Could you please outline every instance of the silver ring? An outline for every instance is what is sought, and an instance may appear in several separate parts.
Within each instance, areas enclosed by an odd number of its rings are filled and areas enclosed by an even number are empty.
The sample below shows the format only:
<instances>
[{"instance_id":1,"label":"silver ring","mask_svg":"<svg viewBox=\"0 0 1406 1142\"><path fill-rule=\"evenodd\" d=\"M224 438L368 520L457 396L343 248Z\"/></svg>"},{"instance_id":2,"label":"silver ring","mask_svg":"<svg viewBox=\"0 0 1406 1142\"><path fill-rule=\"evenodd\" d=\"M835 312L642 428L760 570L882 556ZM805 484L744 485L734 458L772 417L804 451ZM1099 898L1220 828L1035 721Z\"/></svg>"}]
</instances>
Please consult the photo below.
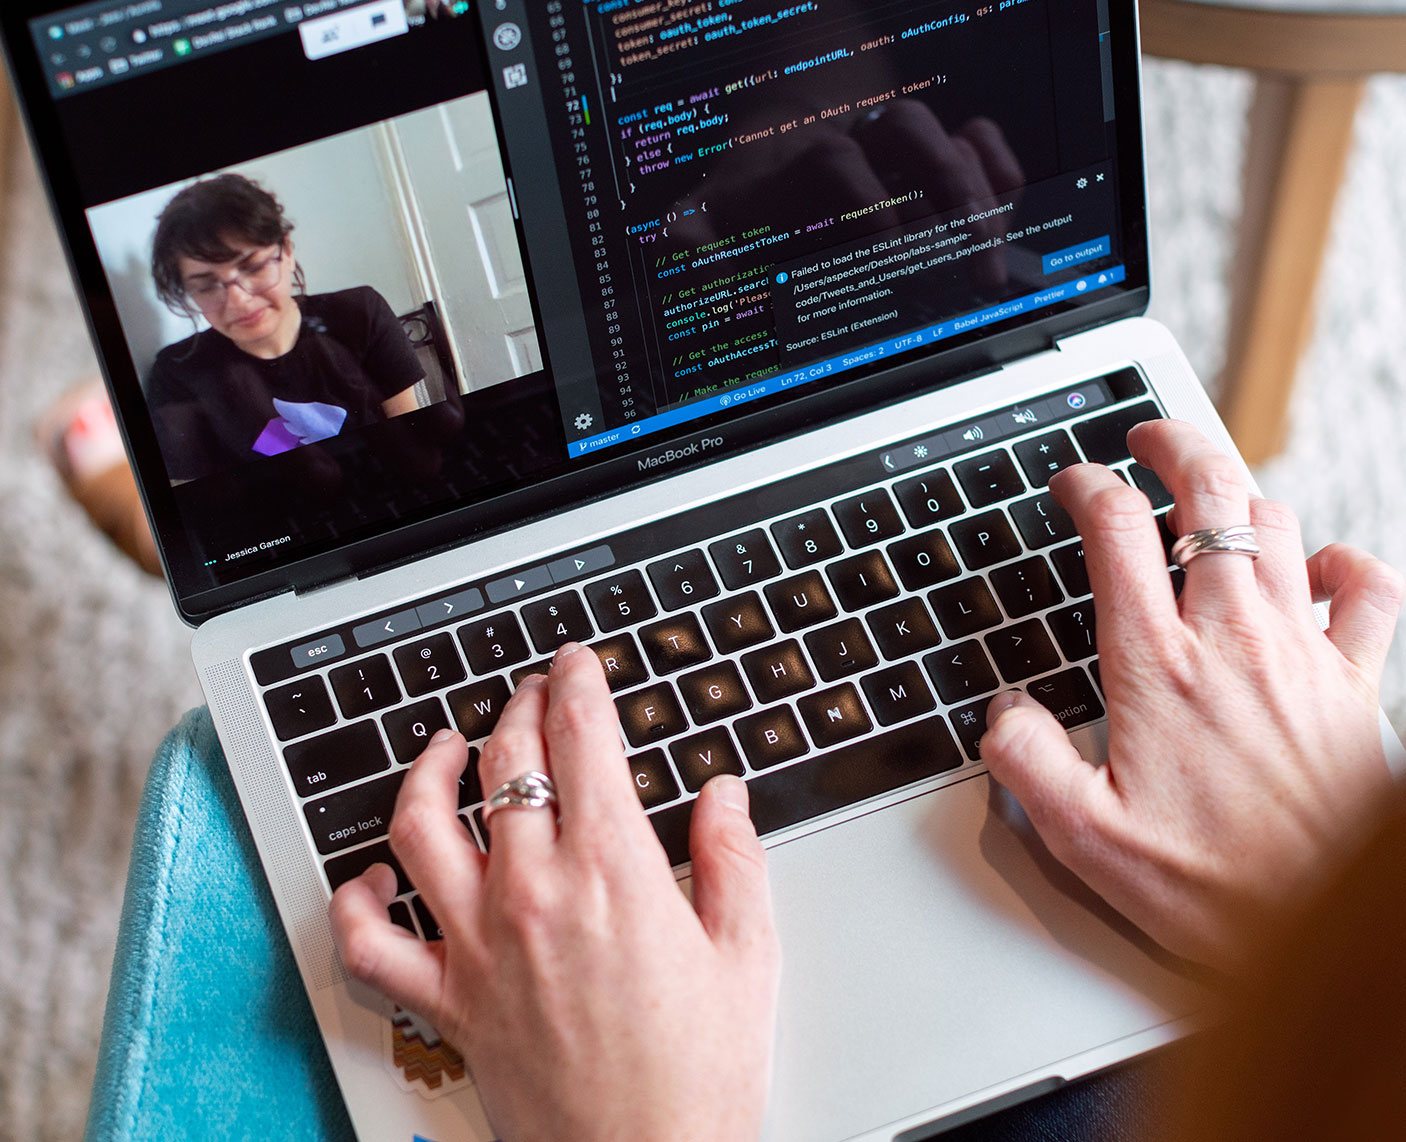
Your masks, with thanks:
<instances>
[{"instance_id":1,"label":"silver ring","mask_svg":"<svg viewBox=\"0 0 1406 1142\"><path fill-rule=\"evenodd\" d=\"M1171 550L1171 559L1183 570L1196 556L1207 553L1228 553L1244 555L1256 560L1261 553L1254 528L1249 525L1238 525L1229 527L1195 530L1184 535L1176 541Z\"/></svg>"},{"instance_id":2,"label":"silver ring","mask_svg":"<svg viewBox=\"0 0 1406 1142\"><path fill-rule=\"evenodd\" d=\"M485 828L489 827L492 814L500 809L528 809L551 808L555 811L558 805L558 796L552 779L539 771L529 771L499 786L485 801L483 815Z\"/></svg>"}]
</instances>

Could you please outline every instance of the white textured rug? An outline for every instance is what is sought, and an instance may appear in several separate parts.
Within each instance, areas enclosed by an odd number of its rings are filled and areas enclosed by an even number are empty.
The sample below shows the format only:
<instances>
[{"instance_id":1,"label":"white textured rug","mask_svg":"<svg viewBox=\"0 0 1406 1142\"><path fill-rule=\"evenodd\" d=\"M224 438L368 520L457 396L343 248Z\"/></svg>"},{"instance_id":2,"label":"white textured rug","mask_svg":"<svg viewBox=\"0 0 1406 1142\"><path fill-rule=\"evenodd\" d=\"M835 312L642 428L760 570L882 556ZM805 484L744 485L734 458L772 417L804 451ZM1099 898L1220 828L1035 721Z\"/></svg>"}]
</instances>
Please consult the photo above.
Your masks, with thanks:
<instances>
[{"instance_id":1,"label":"white textured rug","mask_svg":"<svg viewBox=\"0 0 1406 1142\"><path fill-rule=\"evenodd\" d=\"M62 258L26 156L16 157L0 284L0 866L0 1022L10 1033L0 1073L0 1139L53 1140L77 1138L85 1115L136 804L149 758L167 727L199 697L187 657L188 632L177 622L163 588L118 559L68 502L30 442L31 421L49 401L94 367ZM1311 546L1340 538L1371 548L1406 569L1406 534L1399 505L1406 480L1406 259L1406 80L1376 80L1359 123L1358 142L1324 284L1318 333L1301 375L1290 450L1260 473L1267 492L1299 507ZM1204 378L1214 377L1224 340L1225 270L1238 208L1238 166L1248 85L1243 76L1155 63L1148 68L1147 97L1155 268L1154 313L1175 330ZM1398 728L1406 726L1406 647L1397 647L1383 696Z\"/></svg>"}]
</instances>

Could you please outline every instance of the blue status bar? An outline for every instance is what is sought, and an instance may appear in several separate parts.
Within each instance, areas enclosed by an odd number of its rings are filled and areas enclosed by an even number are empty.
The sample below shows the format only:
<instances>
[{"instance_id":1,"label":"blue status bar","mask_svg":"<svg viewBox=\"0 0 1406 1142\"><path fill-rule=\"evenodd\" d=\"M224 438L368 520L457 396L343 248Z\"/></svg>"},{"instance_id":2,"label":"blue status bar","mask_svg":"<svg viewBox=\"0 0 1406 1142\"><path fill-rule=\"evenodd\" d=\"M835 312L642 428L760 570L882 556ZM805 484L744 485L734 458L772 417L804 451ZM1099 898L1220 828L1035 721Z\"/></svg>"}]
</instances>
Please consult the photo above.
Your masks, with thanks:
<instances>
[{"instance_id":1,"label":"blue status bar","mask_svg":"<svg viewBox=\"0 0 1406 1142\"><path fill-rule=\"evenodd\" d=\"M894 338L808 365L792 371L741 384L728 391L569 444L569 455L574 458L704 417L867 364L924 345L935 343L965 332L1118 284L1125 279L1125 267L1120 265L1059 284Z\"/></svg>"}]
</instances>

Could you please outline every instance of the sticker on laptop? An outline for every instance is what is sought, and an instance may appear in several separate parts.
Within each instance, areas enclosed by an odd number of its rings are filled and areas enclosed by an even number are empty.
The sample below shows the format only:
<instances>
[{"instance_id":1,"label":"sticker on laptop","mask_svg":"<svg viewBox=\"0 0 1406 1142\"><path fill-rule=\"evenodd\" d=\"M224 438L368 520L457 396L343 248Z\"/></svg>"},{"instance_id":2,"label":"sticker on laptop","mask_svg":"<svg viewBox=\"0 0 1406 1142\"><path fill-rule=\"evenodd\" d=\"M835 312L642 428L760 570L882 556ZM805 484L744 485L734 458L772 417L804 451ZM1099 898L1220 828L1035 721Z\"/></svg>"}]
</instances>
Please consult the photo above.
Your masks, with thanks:
<instances>
[{"instance_id":1,"label":"sticker on laptop","mask_svg":"<svg viewBox=\"0 0 1406 1142\"><path fill-rule=\"evenodd\" d=\"M403 1088L434 1098L473 1085L463 1058L456 1049L443 1040L433 1027L414 1013L396 1006L384 1024L384 1039L387 1065Z\"/></svg>"}]
</instances>

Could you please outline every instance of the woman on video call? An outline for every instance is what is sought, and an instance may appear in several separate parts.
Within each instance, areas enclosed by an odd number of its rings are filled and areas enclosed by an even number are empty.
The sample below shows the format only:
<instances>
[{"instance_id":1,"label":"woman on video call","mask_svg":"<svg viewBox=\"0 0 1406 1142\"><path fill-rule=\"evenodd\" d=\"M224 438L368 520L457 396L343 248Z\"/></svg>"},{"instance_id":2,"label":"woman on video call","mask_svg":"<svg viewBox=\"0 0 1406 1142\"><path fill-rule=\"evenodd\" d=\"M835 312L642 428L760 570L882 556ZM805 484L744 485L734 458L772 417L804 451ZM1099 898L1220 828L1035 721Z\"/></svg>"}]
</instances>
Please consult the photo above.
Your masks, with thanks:
<instances>
[{"instance_id":1,"label":"woman on video call","mask_svg":"<svg viewBox=\"0 0 1406 1142\"><path fill-rule=\"evenodd\" d=\"M224 174L191 184L175 196L160 213L153 245L152 270L158 297L177 314L205 318L210 327L160 351L148 378L147 399L170 478L177 481L197 479L261 457L277 455L418 408L414 387L424 373L393 311L382 296L367 286L321 294L307 294L291 241L292 226L275 196L238 174Z\"/></svg>"}]
</instances>

